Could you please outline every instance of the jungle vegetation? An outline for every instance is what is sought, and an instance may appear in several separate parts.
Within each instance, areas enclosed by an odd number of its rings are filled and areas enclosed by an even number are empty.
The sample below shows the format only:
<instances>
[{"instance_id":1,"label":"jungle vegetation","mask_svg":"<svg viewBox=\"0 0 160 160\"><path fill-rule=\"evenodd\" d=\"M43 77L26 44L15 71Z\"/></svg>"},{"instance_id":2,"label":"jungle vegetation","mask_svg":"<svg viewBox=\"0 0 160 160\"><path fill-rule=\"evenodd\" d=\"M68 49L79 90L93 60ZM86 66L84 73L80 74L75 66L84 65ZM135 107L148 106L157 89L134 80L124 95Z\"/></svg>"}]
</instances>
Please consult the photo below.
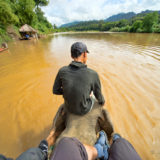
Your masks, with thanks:
<instances>
[{"instance_id":1,"label":"jungle vegetation","mask_svg":"<svg viewBox=\"0 0 160 160\"><path fill-rule=\"evenodd\" d=\"M65 27L63 27L59 28L64 30L71 31L103 31L122 32L131 32L146 33L150 33L154 32L156 33L160 33L160 16L159 12L150 12L152 13L142 14L138 15L133 17L129 19L122 19L118 21L113 21L107 22L104 20L96 21L86 21L77 23L77 21L75 24Z\"/></svg>"},{"instance_id":2,"label":"jungle vegetation","mask_svg":"<svg viewBox=\"0 0 160 160\"><path fill-rule=\"evenodd\" d=\"M18 32L18 30L22 25L27 24L38 30L41 33L49 33L54 31L53 28L52 24L48 21L40 7L45 6L47 6L49 2L49 0L0 0L0 44L2 40L3 41L6 41L10 39L10 38L7 34L7 30L8 26L12 26L12 28Z\"/></svg>"}]
</instances>

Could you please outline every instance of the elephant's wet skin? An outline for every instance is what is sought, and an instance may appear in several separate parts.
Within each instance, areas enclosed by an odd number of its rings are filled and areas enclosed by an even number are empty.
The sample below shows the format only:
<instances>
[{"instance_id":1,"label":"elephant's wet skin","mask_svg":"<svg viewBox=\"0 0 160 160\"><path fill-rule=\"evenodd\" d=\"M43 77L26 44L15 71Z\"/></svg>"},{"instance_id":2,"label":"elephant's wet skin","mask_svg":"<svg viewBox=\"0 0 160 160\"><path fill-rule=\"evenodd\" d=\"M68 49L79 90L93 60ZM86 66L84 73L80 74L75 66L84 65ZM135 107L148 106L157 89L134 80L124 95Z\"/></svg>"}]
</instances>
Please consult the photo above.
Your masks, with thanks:
<instances>
[{"instance_id":1,"label":"elephant's wet skin","mask_svg":"<svg viewBox=\"0 0 160 160\"><path fill-rule=\"evenodd\" d=\"M75 115L70 113L67 113L64 108L64 105L61 105L54 119L53 123L53 127L56 132L60 134L57 138L56 144L58 141L64 137L75 137L81 141L82 143L90 145L94 145L97 139L97 134L100 130L104 130L107 134L109 141L113 132L113 127L111 122L108 116L106 109L102 108L98 103L99 102L95 102L95 103L92 110L88 113L82 116Z\"/></svg>"}]
</instances>

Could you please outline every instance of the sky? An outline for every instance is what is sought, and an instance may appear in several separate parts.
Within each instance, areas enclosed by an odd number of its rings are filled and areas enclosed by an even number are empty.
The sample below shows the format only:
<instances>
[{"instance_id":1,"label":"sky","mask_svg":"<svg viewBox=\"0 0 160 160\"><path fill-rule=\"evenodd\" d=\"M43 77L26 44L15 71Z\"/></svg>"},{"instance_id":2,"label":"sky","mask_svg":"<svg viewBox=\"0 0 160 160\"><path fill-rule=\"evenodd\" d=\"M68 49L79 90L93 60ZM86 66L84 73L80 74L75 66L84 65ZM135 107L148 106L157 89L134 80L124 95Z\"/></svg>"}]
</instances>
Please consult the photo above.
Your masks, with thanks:
<instances>
[{"instance_id":1,"label":"sky","mask_svg":"<svg viewBox=\"0 0 160 160\"><path fill-rule=\"evenodd\" d=\"M138 13L145 10L149 9L150 10L160 10L160 0L50 0L49 5L45 7L42 7L43 12L44 10L45 15L50 22L59 26L63 24L68 23L75 21L76 21L99 20L108 18L109 17L116 14L123 12L123 13L132 12Z\"/></svg>"}]
</instances>

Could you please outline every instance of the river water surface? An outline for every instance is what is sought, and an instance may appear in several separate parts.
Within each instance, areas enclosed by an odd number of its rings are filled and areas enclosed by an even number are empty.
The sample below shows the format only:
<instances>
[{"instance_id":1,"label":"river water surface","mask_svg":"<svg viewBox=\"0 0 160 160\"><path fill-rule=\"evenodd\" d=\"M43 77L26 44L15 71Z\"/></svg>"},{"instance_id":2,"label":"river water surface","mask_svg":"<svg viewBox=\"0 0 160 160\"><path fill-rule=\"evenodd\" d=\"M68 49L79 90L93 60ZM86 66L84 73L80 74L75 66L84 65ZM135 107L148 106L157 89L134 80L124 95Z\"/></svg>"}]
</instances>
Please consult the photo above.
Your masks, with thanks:
<instances>
[{"instance_id":1,"label":"river water surface","mask_svg":"<svg viewBox=\"0 0 160 160\"><path fill-rule=\"evenodd\" d=\"M60 104L63 103L63 98L52 94L52 88L54 80L59 68L71 62L70 53L70 48L71 44L77 41L82 41L87 44L90 54L88 54L88 66L98 72L102 83L102 90L106 100L105 108L108 110L116 132L120 134L131 142L143 159L147 160L160 159L160 34L139 34L117 33L77 33L75 34L66 34L51 36L45 39L15 42L9 43L9 50L0 53L0 153L12 157L16 157L22 152L31 147L35 147L39 144L40 140L46 137L51 127L53 118Z\"/></svg>"}]
</instances>

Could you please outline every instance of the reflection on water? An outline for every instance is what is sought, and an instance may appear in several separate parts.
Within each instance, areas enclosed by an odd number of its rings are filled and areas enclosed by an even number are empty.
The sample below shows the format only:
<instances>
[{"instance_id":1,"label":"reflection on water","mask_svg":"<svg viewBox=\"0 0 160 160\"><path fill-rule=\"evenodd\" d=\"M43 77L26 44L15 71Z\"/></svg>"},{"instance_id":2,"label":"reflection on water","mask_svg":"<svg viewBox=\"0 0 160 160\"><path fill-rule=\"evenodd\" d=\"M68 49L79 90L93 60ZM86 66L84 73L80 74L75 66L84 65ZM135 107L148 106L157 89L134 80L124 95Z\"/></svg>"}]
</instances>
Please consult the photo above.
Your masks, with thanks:
<instances>
[{"instance_id":1,"label":"reflection on water","mask_svg":"<svg viewBox=\"0 0 160 160\"><path fill-rule=\"evenodd\" d=\"M8 156L15 157L28 148L38 145L39 141L46 136L51 126L53 118L59 106L63 101L62 97L58 96L52 95L52 87L57 71L61 66L66 65L71 62L70 55L70 45L76 41L82 41L87 44L90 54L88 54L88 66L99 73L102 83L102 87L106 102L105 106L109 112L116 131L129 140L134 146L143 159L160 159L160 106L160 34L144 34L110 33L78 33L76 34L70 34L58 35L37 41L29 41L13 42L9 44L9 50L4 52L0 53L0 122L1 129L0 136L0 152Z\"/></svg>"}]
</instances>

